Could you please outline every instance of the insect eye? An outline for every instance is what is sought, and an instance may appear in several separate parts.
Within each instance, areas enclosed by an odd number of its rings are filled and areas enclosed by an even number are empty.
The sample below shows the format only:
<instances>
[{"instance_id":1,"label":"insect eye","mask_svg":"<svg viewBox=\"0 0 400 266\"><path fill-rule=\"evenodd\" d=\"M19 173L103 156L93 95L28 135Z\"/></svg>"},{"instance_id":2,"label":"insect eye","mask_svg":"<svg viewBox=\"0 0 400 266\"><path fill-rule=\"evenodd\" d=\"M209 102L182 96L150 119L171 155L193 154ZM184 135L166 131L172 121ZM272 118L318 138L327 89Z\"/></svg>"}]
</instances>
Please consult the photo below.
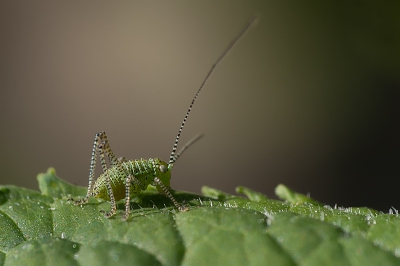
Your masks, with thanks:
<instances>
[{"instance_id":1,"label":"insect eye","mask_svg":"<svg viewBox=\"0 0 400 266\"><path fill-rule=\"evenodd\" d=\"M166 166L164 165L160 165L159 168L162 173L165 173L167 170Z\"/></svg>"}]
</instances>

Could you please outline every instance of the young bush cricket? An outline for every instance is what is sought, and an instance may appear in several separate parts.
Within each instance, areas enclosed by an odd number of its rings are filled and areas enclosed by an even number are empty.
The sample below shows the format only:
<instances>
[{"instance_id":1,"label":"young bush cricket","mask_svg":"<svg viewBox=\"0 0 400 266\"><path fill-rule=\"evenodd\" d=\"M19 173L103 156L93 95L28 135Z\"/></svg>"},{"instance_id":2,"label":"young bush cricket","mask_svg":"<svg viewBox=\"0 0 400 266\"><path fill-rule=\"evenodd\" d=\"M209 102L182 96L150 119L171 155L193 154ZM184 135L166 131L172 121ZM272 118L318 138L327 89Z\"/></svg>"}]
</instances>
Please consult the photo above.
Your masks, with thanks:
<instances>
[{"instance_id":1,"label":"young bush cricket","mask_svg":"<svg viewBox=\"0 0 400 266\"><path fill-rule=\"evenodd\" d=\"M111 202L111 210L104 215L108 218L112 216L116 213L116 200L125 199L125 210L124 219L128 219L130 211L130 198L147 189L150 184L156 186L157 190L169 198L178 210L183 211L188 209L184 206L179 204L175 199L170 192L170 185L171 171L175 163L185 150L202 137L202 135L196 136L187 143L177 152L176 151L181 134L187 119L198 96L216 67L225 57L230 52L234 46L256 22L257 18L255 15L247 24L237 36L231 42L212 66L192 100L177 134L168 163L157 158L130 160L121 159L116 157L111 149L105 132L100 132L95 135L91 157L88 188L86 196L80 200L74 201L76 205L86 204L90 196L107 200ZM97 154L99 155L101 165L103 172L94 182ZM110 163L110 167L107 167L106 155Z\"/></svg>"}]
</instances>

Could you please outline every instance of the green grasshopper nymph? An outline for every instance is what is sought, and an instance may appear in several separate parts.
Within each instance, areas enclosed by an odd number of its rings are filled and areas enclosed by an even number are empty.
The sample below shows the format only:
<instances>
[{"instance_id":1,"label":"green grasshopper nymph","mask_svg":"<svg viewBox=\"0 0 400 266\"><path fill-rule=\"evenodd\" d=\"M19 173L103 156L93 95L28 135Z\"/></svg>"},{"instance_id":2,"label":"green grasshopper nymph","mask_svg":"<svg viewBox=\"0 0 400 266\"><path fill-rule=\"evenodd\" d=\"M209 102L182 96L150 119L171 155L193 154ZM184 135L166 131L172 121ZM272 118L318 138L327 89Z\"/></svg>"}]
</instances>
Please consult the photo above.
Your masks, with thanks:
<instances>
[{"instance_id":1,"label":"green grasshopper nymph","mask_svg":"<svg viewBox=\"0 0 400 266\"><path fill-rule=\"evenodd\" d=\"M116 214L116 200L125 199L125 212L124 219L128 219L130 211L130 197L134 196L147 189L150 184L156 186L157 190L169 198L179 211L186 211L187 209L184 205L180 205L175 199L170 192L170 185L171 171L174 165L177 160L187 148L202 137L202 135L196 136L186 144L177 152L176 151L179 139L186 121L199 94L216 67L234 46L244 35L256 21L258 17L253 17L238 35L231 42L212 66L195 95L189 107L177 134L170 157L168 164L158 158L130 160L116 157L111 149L105 132L100 132L95 135L91 158L89 176L89 181L87 193L83 199L75 201L75 205L86 204L90 196L107 200L111 202L111 210L104 215L108 218ZM97 153L99 156L103 173L94 181ZM107 168L106 157L107 156L111 166Z\"/></svg>"}]
</instances>

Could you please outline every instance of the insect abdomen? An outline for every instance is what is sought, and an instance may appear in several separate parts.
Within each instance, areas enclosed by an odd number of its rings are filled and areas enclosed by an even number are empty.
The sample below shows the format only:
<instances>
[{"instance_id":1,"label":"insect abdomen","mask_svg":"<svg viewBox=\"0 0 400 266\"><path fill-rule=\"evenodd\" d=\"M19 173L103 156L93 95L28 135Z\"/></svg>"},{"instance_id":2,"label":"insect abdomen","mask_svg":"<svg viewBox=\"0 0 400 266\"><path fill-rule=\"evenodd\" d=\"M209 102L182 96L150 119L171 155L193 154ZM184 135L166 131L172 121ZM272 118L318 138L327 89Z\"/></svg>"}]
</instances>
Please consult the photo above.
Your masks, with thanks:
<instances>
[{"instance_id":1,"label":"insect abdomen","mask_svg":"<svg viewBox=\"0 0 400 266\"><path fill-rule=\"evenodd\" d=\"M146 160L142 158L143 159L137 160L131 160L127 161L122 164L123 167L126 172L135 176L139 176L145 174L154 174L153 163L151 162L155 159L150 159Z\"/></svg>"},{"instance_id":2,"label":"insect abdomen","mask_svg":"<svg viewBox=\"0 0 400 266\"><path fill-rule=\"evenodd\" d=\"M110 200L107 189L106 180L106 176L108 176L110 180L111 185L115 200L119 200L125 198L126 194L125 187L126 177L131 176L132 180L130 188L130 195L133 196L137 194L146 189L148 185L152 183L154 178L154 173L152 159L147 160L143 159L138 160L133 160L127 161L122 163L123 175L118 172L117 167L112 167L107 169L107 171L100 175L96 181L94 185L93 196L97 198L101 198L105 200Z\"/></svg>"}]
</instances>

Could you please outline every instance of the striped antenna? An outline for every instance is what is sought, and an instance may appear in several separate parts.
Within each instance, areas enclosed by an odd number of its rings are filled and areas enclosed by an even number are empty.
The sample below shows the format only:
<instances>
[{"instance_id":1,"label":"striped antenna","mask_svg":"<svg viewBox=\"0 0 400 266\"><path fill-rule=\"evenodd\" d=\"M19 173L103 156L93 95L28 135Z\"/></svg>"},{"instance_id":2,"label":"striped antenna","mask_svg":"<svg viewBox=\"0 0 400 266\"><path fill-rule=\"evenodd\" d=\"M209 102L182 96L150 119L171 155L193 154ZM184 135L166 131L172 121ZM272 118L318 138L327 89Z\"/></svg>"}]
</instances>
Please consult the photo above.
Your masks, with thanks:
<instances>
[{"instance_id":1,"label":"striped antenna","mask_svg":"<svg viewBox=\"0 0 400 266\"><path fill-rule=\"evenodd\" d=\"M169 165L173 164L183 152L185 150L195 141L199 139L200 137L195 138L183 147L176 156L175 154L181 133L195 101L211 75L216 67L232 49L236 43L240 40L251 27L251 26L255 25L258 17L254 16L246 25L238 35L231 42L212 66L197 92L194 97L184 118L177 135L172 151L170 155Z\"/></svg>"},{"instance_id":2,"label":"striped antenna","mask_svg":"<svg viewBox=\"0 0 400 266\"><path fill-rule=\"evenodd\" d=\"M172 158L172 163L170 159L170 161L169 164L174 163L177 161L177 160L182 154L185 150L198 140L204 136L204 134L198 134L189 141L175 154L173 160Z\"/></svg>"}]
</instances>

